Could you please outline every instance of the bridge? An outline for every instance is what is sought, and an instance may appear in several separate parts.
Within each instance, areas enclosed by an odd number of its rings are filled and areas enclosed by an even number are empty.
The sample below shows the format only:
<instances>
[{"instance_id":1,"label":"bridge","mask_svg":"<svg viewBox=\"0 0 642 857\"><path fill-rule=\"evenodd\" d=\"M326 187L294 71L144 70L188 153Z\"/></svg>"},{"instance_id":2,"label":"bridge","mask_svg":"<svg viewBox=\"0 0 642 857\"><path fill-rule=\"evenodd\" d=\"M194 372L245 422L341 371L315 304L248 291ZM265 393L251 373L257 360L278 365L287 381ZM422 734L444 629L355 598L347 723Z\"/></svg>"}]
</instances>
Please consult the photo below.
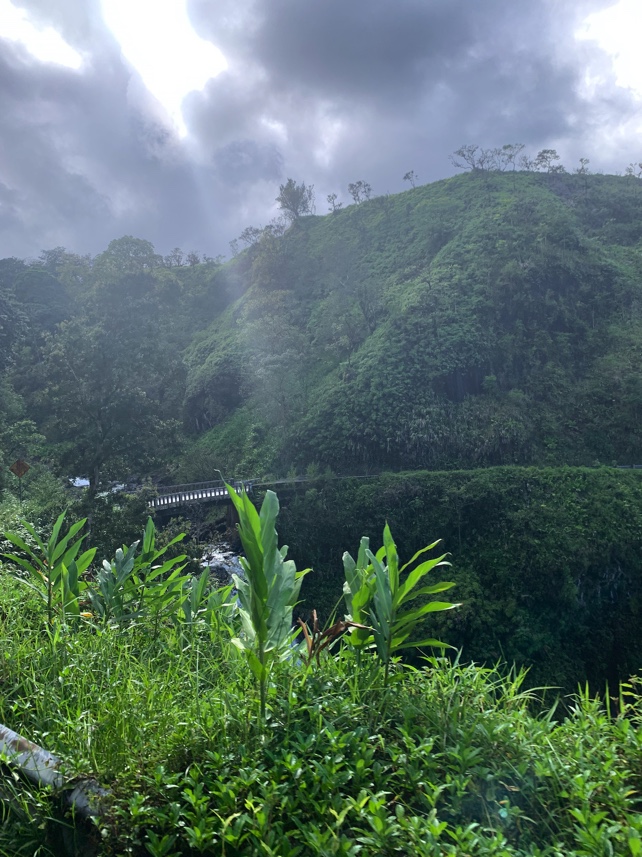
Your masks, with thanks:
<instances>
[{"instance_id":1,"label":"bridge","mask_svg":"<svg viewBox=\"0 0 642 857\"><path fill-rule=\"evenodd\" d=\"M170 486L157 486L157 495L148 501L148 508L156 510L172 509L186 504L229 501L229 494L223 480L212 481ZM255 487L261 486L268 487L287 486L316 481L314 477L299 476L289 478L264 481L256 479L250 480L233 480L229 483L239 494L243 489L248 494L252 494ZM365 480L376 478L378 474L361 474L349 476L334 476L338 480ZM642 470L642 464L633 464L629 465L614 465L618 469L631 469Z\"/></svg>"},{"instance_id":2,"label":"bridge","mask_svg":"<svg viewBox=\"0 0 642 857\"><path fill-rule=\"evenodd\" d=\"M195 502L224 502L229 500L229 493L223 480L171 486L159 486L157 496L148 501L148 506L155 510L168 509ZM237 492L245 490L248 495L252 493L254 483L250 481L235 481L230 483Z\"/></svg>"}]
</instances>

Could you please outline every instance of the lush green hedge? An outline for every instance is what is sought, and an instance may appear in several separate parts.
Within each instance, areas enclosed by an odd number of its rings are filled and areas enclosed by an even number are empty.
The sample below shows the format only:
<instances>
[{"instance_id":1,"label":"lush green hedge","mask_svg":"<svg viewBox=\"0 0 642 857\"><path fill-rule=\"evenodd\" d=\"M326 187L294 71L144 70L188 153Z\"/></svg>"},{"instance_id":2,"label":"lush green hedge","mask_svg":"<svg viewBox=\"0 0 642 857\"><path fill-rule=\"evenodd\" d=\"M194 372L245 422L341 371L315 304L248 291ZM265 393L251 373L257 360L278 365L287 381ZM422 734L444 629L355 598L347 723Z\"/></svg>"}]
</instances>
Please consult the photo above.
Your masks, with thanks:
<instances>
[{"instance_id":1,"label":"lush green hedge","mask_svg":"<svg viewBox=\"0 0 642 857\"><path fill-rule=\"evenodd\" d=\"M572 689L587 679L596 690L627 676L642 666L642 473L614 469L558 468L543 469L510 467L461 472L390 474L366 480L320 480L280 495L284 505L280 530L298 564L313 565L315 572L305 579L303 612L315 608L326 618L341 596L343 575L341 556L345 549L355 554L361 535L368 535L377 548L387 519L405 560L426 544L440 537L453 562L452 577L459 584L451 594L464 605L456 612L431 620L442 638L463 649L463 659L491 663L501 659L531 666L530 682Z\"/></svg>"}]
</instances>

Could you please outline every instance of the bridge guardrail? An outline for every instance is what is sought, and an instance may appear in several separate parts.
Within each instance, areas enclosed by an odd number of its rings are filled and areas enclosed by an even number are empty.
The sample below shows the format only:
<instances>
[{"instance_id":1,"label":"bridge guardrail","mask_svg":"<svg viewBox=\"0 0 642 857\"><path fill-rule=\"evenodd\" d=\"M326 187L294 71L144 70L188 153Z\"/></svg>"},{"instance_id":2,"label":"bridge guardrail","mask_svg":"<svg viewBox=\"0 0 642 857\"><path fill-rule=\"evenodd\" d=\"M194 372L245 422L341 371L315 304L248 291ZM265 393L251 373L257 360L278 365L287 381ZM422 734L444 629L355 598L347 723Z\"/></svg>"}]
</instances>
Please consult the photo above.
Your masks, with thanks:
<instances>
[{"instance_id":1,"label":"bridge guardrail","mask_svg":"<svg viewBox=\"0 0 642 857\"><path fill-rule=\"evenodd\" d=\"M149 507L155 509L167 508L193 502L201 502L209 500L224 500L230 496L224 482L216 481L173 486L162 486L158 488L158 495L148 502ZM252 493L253 482L235 480L230 483L239 492L244 489L248 494Z\"/></svg>"}]
</instances>

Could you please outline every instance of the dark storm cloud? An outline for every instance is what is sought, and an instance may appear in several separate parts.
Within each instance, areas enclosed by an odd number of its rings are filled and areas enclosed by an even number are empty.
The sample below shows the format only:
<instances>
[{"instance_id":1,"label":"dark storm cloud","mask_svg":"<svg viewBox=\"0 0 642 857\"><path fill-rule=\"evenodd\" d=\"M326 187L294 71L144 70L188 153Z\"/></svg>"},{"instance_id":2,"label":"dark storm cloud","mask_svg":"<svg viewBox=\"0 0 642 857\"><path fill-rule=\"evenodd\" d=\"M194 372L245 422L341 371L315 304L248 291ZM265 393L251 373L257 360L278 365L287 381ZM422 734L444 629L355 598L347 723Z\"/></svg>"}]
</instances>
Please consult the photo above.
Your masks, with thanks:
<instances>
[{"instance_id":1,"label":"dark storm cloud","mask_svg":"<svg viewBox=\"0 0 642 857\"><path fill-rule=\"evenodd\" d=\"M237 140L217 150L214 160L217 173L223 182L234 185L243 182L255 182L260 180L271 179L276 182L281 177L282 169L282 157L276 145L262 144L252 140Z\"/></svg>"},{"instance_id":2,"label":"dark storm cloud","mask_svg":"<svg viewBox=\"0 0 642 857\"><path fill-rule=\"evenodd\" d=\"M0 179L11 195L13 210L11 218L6 217L7 205L0 194L0 217L3 223L0 247L2 255L35 255L39 249L60 244L76 251L97 253L114 237L129 232L150 238L166 249L182 240L187 244L194 235L208 251L213 242L199 203L196 173L169 133L152 118L146 118L133 102L131 73L122 63L117 51L103 48L100 58L81 73L58 66L34 62L23 49L0 42L0 109L2 136Z\"/></svg>"},{"instance_id":3,"label":"dark storm cloud","mask_svg":"<svg viewBox=\"0 0 642 857\"><path fill-rule=\"evenodd\" d=\"M204 0L191 0L192 19L199 30L213 40L231 60L229 71L190 99L188 118L198 138L231 146L235 139L280 147L285 173L315 184L322 193L340 189L361 176L372 183L377 193L400 189L402 173L413 167L425 182L452 172L447 155L464 142L493 146L520 141L535 149L556 145L572 157L590 154L591 142L585 138L606 121L631 116L636 106L624 93L588 104L581 91L586 65L601 56L593 46L574 41L574 33L585 16L602 5L596 0L563 4L543 1L521 4L506 0L486 0L483 4L466 0L350 0L326 0L322 3L304 4L291 0L245 3L242 15L234 15Z\"/></svg>"},{"instance_id":4,"label":"dark storm cloud","mask_svg":"<svg viewBox=\"0 0 642 857\"><path fill-rule=\"evenodd\" d=\"M386 0L373 0L367 4L328 0L312 8L308 5L278 0L267 8L254 45L258 61L269 70L281 87L301 86L332 97L387 100L414 93L421 87L427 75L439 68L439 75L443 76L453 57L466 48L474 38L471 16L458 18L449 0L431 4L416 0L392 4Z\"/></svg>"},{"instance_id":5,"label":"dark storm cloud","mask_svg":"<svg viewBox=\"0 0 642 857\"><path fill-rule=\"evenodd\" d=\"M195 24L238 60L228 75L228 86L234 90L234 118L228 126L224 117L229 104L219 77L192 104L191 118L199 134L215 140L216 127L252 129L264 140L274 125L287 128L287 140L280 142L288 174L296 167L306 169L306 180L330 178L344 182L363 168L373 169L383 181L407 167L408 158L420 163L425 180L448 172L448 152L465 141L494 146L517 140L537 146L569 135L570 142L596 123L598 114L581 97L580 88L590 47L574 42L574 33L581 19L601 5L596 2L559 4L542 1L525 4L496 0L479 3L468 0L351 0L329 0L314 4L282 0L247 5L243 16L248 26L241 39L238 19L219 18L212 4L196 0L191 5ZM329 165L313 154L332 121L343 126L341 149L332 153ZM621 116L634 110L630 99L620 98L616 109Z\"/></svg>"},{"instance_id":6,"label":"dark storm cloud","mask_svg":"<svg viewBox=\"0 0 642 857\"><path fill-rule=\"evenodd\" d=\"M283 0L190 0L189 11L196 30L223 50L229 69L186 99L184 113L191 137L182 143L163 124L155 105L102 22L99 0L19 0L42 25L53 24L86 59L79 72L37 62L22 50L0 39L0 255L35 255L42 248L62 244L78 252L100 252L112 238L128 233L150 239L162 253L177 245L214 254L226 251L228 241L249 224L265 224L272 215L279 182L290 176L316 185L319 212L326 192L345 192L348 182L363 178L379 193L402 190L401 175L413 168L424 182L452 173L448 155L464 142L492 146L523 141L532 153L546 146L558 147L569 167L581 155L605 169L622 169L634 155L594 149L603 131L633 117L634 101L608 77L608 64L593 45L573 39L578 25L589 12L612 4L607 0L573 2L494 0L327 0L313 3ZM586 67L601 68L605 75L588 100L582 90Z\"/></svg>"}]
</instances>

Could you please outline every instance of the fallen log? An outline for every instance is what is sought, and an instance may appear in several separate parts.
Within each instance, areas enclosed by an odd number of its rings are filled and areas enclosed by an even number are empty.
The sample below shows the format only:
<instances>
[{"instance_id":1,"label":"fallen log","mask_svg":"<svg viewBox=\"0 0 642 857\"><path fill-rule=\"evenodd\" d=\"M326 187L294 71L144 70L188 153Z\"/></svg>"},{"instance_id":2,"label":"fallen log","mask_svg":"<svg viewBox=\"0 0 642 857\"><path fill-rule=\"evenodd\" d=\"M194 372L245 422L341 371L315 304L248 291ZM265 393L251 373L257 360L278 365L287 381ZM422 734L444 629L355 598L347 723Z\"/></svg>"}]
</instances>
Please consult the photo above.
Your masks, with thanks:
<instances>
[{"instance_id":1,"label":"fallen log","mask_svg":"<svg viewBox=\"0 0 642 857\"><path fill-rule=\"evenodd\" d=\"M42 786L49 786L57 790L63 790L64 803L77 815L86 819L99 814L101 802L108 794L107 790L103 789L93 777L69 777L61 772L62 760L43 748L25 738L9 728L0 724L0 760L10 766L14 767L33 783Z\"/></svg>"}]
</instances>

